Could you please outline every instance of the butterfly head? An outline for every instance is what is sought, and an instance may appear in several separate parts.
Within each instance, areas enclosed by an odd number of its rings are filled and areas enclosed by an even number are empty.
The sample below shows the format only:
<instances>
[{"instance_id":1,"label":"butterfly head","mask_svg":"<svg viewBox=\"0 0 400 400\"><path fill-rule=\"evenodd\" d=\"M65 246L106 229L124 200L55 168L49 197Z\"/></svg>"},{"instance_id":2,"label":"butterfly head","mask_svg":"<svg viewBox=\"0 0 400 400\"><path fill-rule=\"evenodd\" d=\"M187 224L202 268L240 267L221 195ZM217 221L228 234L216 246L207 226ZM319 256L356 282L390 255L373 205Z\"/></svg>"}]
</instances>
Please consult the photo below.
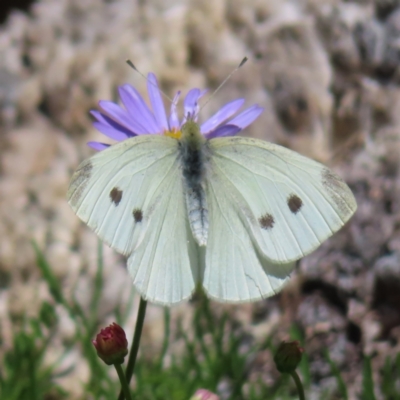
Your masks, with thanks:
<instances>
[{"instance_id":1,"label":"butterfly head","mask_svg":"<svg viewBox=\"0 0 400 400\"><path fill-rule=\"evenodd\" d=\"M189 119L183 124L181 129L182 133L180 140L182 143L187 144L190 148L195 149L199 149L206 141L206 137L201 134L200 127L198 123L194 121Z\"/></svg>"}]
</instances>

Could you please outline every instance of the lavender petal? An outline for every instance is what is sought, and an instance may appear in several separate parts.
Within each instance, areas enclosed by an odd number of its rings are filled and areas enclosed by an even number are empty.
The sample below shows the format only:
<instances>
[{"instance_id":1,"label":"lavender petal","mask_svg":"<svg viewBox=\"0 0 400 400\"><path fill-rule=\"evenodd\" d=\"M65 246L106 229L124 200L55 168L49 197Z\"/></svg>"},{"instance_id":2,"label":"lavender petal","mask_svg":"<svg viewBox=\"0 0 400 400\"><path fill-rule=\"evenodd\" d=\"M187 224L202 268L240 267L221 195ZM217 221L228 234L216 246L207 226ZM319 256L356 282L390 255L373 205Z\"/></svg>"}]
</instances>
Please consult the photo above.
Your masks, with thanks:
<instances>
[{"instance_id":1,"label":"lavender petal","mask_svg":"<svg viewBox=\"0 0 400 400\"><path fill-rule=\"evenodd\" d=\"M108 144L97 142L92 141L87 143L88 146L98 151L101 151L111 146Z\"/></svg>"},{"instance_id":2,"label":"lavender petal","mask_svg":"<svg viewBox=\"0 0 400 400\"><path fill-rule=\"evenodd\" d=\"M228 124L219 127L208 134L205 134L205 138L210 139L220 137L233 136L237 134L237 133L241 131L241 128L235 125Z\"/></svg>"},{"instance_id":3,"label":"lavender petal","mask_svg":"<svg viewBox=\"0 0 400 400\"><path fill-rule=\"evenodd\" d=\"M168 129L168 125L167 118L163 101L161 95L156 76L152 73L148 73L148 82L147 87L154 115L158 128L158 132L162 132Z\"/></svg>"},{"instance_id":4,"label":"lavender petal","mask_svg":"<svg viewBox=\"0 0 400 400\"><path fill-rule=\"evenodd\" d=\"M182 91L178 91L174 97L172 102L171 105L169 121L169 130L177 130L181 127L180 126L179 120L177 112L177 105L181 92Z\"/></svg>"},{"instance_id":5,"label":"lavender petal","mask_svg":"<svg viewBox=\"0 0 400 400\"><path fill-rule=\"evenodd\" d=\"M185 123L188 118L188 117L197 122L197 118L199 110L198 100L208 91L206 90L201 91L200 89L194 88L189 91L186 96L184 100L184 118L182 124Z\"/></svg>"},{"instance_id":6,"label":"lavender petal","mask_svg":"<svg viewBox=\"0 0 400 400\"><path fill-rule=\"evenodd\" d=\"M229 121L229 125L235 125L243 129L250 125L255 120L256 120L263 111L264 109L261 107L257 105L253 105L238 115L236 117Z\"/></svg>"},{"instance_id":7,"label":"lavender petal","mask_svg":"<svg viewBox=\"0 0 400 400\"><path fill-rule=\"evenodd\" d=\"M99 122L94 122L93 125L95 128L105 135L115 140L120 141L124 140L130 137L136 136L135 133L127 129L110 118L106 116L95 110L92 110L91 113L97 120Z\"/></svg>"},{"instance_id":8,"label":"lavender petal","mask_svg":"<svg viewBox=\"0 0 400 400\"><path fill-rule=\"evenodd\" d=\"M237 99L228 103L224 106L210 118L205 122L201 126L201 133L205 134L212 131L218 126L228 119L238 111L242 106L245 100L243 99Z\"/></svg>"},{"instance_id":9,"label":"lavender petal","mask_svg":"<svg viewBox=\"0 0 400 400\"><path fill-rule=\"evenodd\" d=\"M130 115L130 117L143 127L147 133L159 133L160 131L156 120L153 114L137 90L130 85L126 84L119 87L119 94L124 105Z\"/></svg>"},{"instance_id":10,"label":"lavender petal","mask_svg":"<svg viewBox=\"0 0 400 400\"><path fill-rule=\"evenodd\" d=\"M105 101L103 100L98 103L102 111L102 114L104 114L110 118L115 122L123 126L127 129L132 131L138 135L144 134L148 133L144 126L140 125L138 121L131 118L127 111L122 108L118 105L110 101Z\"/></svg>"}]
</instances>

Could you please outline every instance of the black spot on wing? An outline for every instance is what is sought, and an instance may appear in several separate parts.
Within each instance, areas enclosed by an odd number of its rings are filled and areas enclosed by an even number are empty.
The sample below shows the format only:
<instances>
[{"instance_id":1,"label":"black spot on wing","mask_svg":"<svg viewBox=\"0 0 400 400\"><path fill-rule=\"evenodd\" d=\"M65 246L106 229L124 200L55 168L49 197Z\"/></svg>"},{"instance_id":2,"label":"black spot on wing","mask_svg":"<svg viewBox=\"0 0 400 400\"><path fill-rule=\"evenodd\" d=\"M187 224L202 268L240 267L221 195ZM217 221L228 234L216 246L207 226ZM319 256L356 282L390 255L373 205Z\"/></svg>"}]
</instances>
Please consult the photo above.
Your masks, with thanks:
<instances>
[{"instance_id":1,"label":"black spot on wing","mask_svg":"<svg viewBox=\"0 0 400 400\"><path fill-rule=\"evenodd\" d=\"M143 214L141 209L135 208L132 213L135 221L137 223L141 222L143 218Z\"/></svg>"},{"instance_id":2,"label":"black spot on wing","mask_svg":"<svg viewBox=\"0 0 400 400\"><path fill-rule=\"evenodd\" d=\"M259 222L262 229L269 230L267 229L272 229L275 223L274 219L272 215L268 213L265 214L259 218Z\"/></svg>"},{"instance_id":3,"label":"black spot on wing","mask_svg":"<svg viewBox=\"0 0 400 400\"><path fill-rule=\"evenodd\" d=\"M288 206L290 210L293 214L297 214L302 207L303 205L302 199L297 196L298 195L292 194L288 197L287 202Z\"/></svg>"},{"instance_id":4,"label":"black spot on wing","mask_svg":"<svg viewBox=\"0 0 400 400\"><path fill-rule=\"evenodd\" d=\"M119 188L115 187L110 191L110 198L113 203L117 206L118 206L122 198L123 192Z\"/></svg>"}]
</instances>

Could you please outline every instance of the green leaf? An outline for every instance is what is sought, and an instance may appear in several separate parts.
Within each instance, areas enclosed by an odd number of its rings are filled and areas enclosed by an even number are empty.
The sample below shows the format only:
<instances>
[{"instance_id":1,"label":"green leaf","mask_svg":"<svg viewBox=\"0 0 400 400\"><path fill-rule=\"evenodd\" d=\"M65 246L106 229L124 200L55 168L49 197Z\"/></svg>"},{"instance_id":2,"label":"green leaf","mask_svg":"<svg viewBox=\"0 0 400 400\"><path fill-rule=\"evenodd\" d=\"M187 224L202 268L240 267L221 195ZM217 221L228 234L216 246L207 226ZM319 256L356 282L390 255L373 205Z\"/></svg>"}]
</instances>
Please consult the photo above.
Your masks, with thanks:
<instances>
[{"instance_id":1,"label":"green leaf","mask_svg":"<svg viewBox=\"0 0 400 400\"><path fill-rule=\"evenodd\" d=\"M326 350L324 354L326 359L328 362L330 366L332 374L336 379L338 390L340 396L343 400L347 400L348 399L348 395L347 388L344 381L342 377L339 369L335 363L331 358L329 352Z\"/></svg>"},{"instance_id":2,"label":"green leaf","mask_svg":"<svg viewBox=\"0 0 400 400\"><path fill-rule=\"evenodd\" d=\"M376 398L374 392L374 385L372 371L371 362L371 358L369 357L365 357L363 363L363 373L362 388L361 399L364 400L376 400Z\"/></svg>"}]
</instances>

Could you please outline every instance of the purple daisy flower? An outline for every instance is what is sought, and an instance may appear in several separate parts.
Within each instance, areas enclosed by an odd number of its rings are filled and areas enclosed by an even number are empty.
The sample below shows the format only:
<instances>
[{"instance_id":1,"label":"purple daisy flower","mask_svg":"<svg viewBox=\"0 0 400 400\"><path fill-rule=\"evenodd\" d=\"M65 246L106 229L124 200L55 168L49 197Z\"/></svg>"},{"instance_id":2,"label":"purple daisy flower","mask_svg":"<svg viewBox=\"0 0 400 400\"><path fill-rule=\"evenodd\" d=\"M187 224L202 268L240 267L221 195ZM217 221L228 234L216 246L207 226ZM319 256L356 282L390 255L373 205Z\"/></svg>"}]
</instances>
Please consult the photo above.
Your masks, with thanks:
<instances>
[{"instance_id":1,"label":"purple daisy flower","mask_svg":"<svg viewBox=\"0 0 400 400\"><path fill-rule=\"evenodd\" d=\"M136 89L127 83L119 87L119 94L125 108L110 101L103 100L99 102L100 111L92 110L91 114L98 120L93 124L95 128L108 137L117 141L122 141L138 135L151 134L166 135L177 138L181 137L181 127L189 117L197 123L199 108L198 100L207 92L196 88L189 91L184 100L184 118L180 121L177 112L177 103L180 96L180 91L176 94L172 102L169 118L166 113L156 77L153 73L149 73L147 86L151 105L151 110L147 105L142 97ZM237 113L244 103L244 99L237 99L228 103L200 126L201 133L208 139L227 136L233 136L252 123L262 113L263 108L257 105L252 106L238 114ZM88 142L89 146L97 150L103 150L111 145L98 142Z\"/></svg>"}]
</instances>

